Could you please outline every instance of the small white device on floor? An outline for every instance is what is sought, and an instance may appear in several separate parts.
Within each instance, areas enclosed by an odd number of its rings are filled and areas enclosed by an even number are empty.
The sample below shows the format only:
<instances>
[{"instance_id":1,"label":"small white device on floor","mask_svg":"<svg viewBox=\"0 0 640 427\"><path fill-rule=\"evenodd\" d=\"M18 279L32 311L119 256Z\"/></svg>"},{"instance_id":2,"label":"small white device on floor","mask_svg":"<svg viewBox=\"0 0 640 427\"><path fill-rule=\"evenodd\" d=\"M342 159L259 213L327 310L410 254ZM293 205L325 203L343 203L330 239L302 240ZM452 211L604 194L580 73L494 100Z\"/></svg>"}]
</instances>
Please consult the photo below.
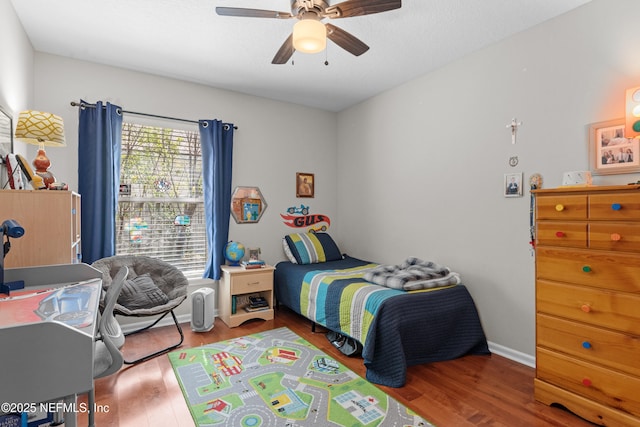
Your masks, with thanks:
<instances>
[{"instance_id":1,"label":"small white device on floor","mask_svg":"<svg viewBox=\"0 0 640 427\"><path fill-rule=\"evenodd\" d=\"M194 332L206 332L211 330L214 325L214 321L215 291L210 288L200 288L192 293L192 306L191 327Z\"/></svg>"}]
</instances>

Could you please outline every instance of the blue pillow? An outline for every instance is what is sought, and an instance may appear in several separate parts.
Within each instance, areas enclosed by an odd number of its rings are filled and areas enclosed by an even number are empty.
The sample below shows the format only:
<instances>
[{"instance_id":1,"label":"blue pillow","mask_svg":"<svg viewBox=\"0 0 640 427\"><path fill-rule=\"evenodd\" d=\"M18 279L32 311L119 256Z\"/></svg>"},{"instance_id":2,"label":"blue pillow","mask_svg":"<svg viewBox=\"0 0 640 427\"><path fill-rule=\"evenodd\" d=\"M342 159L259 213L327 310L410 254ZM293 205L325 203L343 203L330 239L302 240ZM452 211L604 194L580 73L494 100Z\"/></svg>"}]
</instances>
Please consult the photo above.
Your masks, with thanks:
<instances>
[{"instance_id":1,"label":"blue pillow","mask_svg":"<svg viewBox=\"0 0 640 427\"><path fill-rule=\"evenodd\" d=\"M294 259L296 264L310 264L343 259L341 253L336 244L329 234L325 233L295 233L285 236L284 240Z\"/></svg>"}]
</instances>

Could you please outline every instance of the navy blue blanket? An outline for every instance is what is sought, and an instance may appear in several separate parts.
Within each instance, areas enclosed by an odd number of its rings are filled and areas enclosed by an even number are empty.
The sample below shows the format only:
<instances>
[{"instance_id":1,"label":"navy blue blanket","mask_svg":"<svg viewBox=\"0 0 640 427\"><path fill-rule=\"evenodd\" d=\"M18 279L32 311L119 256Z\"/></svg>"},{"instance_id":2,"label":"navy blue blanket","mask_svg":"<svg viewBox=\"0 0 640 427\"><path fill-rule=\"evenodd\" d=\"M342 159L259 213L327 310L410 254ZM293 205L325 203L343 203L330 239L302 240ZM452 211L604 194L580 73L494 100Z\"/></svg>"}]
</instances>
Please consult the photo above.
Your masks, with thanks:
<instances>
[{"instance_id":1,"label":"navy blue blanket","mask_svg":"<svg viewBox=\"0 0 640 427\"><path fill-rule=\"evenodd\" d=\"M367 369L366 378L371 382L392 387L400 387L405 384L407 366L439 361L450 360L468 354L489 354L488 346L474 302L466 287L461 284L452 287L428 292L404 293L385 300L380 308L368 333L362 355ZM336 269L356 267L370 263L348 256L343 260L326 262L319 264L299 265L288 262L277 263L274 279L275 294L278 302L303 315L300 308L300 292L305 274L310 271L322 269ZM337 310L337 304L325 307L327 315L333 310Z\"/></svg>"}]
</instances>

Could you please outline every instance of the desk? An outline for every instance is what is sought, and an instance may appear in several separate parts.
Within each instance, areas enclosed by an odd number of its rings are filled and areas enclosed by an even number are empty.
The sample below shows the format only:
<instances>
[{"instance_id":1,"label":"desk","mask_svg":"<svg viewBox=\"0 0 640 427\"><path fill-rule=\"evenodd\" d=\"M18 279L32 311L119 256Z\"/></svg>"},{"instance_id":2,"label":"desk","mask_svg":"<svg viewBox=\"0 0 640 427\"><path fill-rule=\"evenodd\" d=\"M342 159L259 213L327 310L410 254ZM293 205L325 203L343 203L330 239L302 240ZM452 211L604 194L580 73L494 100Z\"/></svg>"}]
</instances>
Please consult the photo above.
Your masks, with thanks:
<instances>
[{"instance_id":1,"label":"desk","mask_svg":"<svg viewBox=\"0 0 640 427\"><path fill-rule=\"evenodd\" d=\"M67 265L6 269L5 274L6 281L25 280L25 288L23 292L12 291L11 298L0 300L0 402L17 403L37 403L51 401L88 392L93 388L94 335L97 329L97 318L101 287L101 273L86 264L71 264ZM71 407L65 417L67 427L75 425L75 413Z\"/></svg>"}]
</instances>

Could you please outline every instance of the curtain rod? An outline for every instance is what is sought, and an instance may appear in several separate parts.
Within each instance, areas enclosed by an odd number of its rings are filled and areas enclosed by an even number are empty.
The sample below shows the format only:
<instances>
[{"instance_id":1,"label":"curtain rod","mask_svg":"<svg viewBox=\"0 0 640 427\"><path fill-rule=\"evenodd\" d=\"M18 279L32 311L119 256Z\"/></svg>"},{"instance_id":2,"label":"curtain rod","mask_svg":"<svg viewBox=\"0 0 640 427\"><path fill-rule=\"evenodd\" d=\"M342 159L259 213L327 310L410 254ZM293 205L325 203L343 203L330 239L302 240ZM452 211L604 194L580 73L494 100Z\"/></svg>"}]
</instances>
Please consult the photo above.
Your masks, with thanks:
<instances>
[{"instance_id":1,"label":"curtain rod","mask_svg":"<svg viewBox=\"0 0 640 427\"><path fill-rule=\"evenodd\" d=\"M143 113L125 110L120 110L124 113L142 116L179 121L183 122L199 124L199 121L177 118L166 116L156 115L147 113ZM95 108L96 106L95 104L91 104L83 102L77 103L79 102L71 101L70 104L75 107L82 107L82 106L86 107ZM234 125L234 129L237 131L238 127Z\"/></svg>"}]
</instances>

